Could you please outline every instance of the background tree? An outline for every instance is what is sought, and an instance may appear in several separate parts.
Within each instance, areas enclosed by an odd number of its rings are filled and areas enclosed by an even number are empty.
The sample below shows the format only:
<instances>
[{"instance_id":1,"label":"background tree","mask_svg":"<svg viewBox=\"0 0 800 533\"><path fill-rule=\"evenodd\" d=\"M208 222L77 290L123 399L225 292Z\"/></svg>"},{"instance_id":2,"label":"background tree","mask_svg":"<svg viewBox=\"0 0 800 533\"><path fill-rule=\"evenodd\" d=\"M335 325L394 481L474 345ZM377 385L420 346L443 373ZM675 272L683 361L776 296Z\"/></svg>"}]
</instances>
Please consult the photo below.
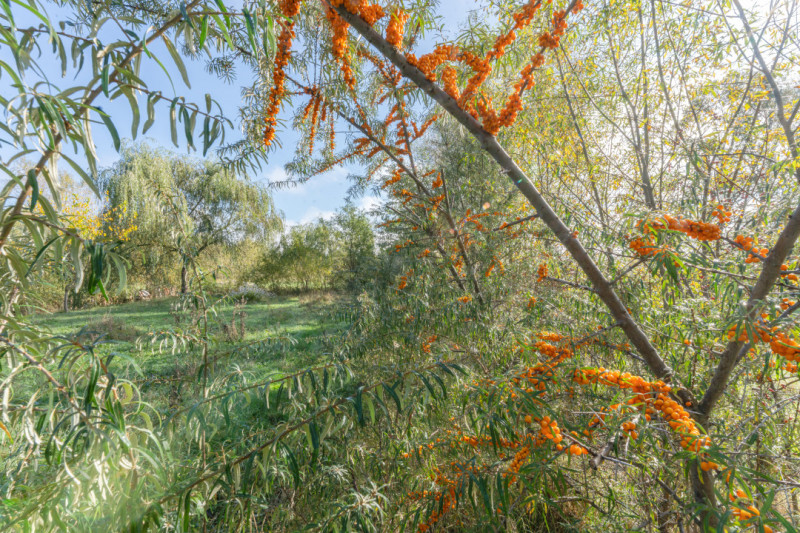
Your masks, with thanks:
<instances>
[{"instance_id":1,"label":"background tree","mask_svg":"<svg viewBox=\"0 0 800 533\"><path fill-rule=\"evenodd\" d=\"M132 257L151 275L167 262L180 261L180 289L183 294L187 291L187 255L196 258L211 246L223 243L231 245L244 239L254 239L263 243L268 243L281 228L281 214L275 210L271 197L265 189L243 176L212 162L177 156L144 144L125 146L121 154L121 161L102 173L99 183L101 189L107 193L111 208L126 204L137 213L138 230L132 244ZM177 233L178 221L187 228L188 236Z\"/></svg>"},{"instance_id":2,"label":"background tree","mask_svg":"<svg viewBox=\"0 0 800 533\"><path fill-rule=\"evenodd\" d=\"M330 220L320 219L314 222L292 226L276 243L264 252L253 274L256 279L276 290L285 289L324 289L341 288L352 291L356 291L369 275L375 257L374 234L371 224L366 216L353 207L345 207Z\"/></svg>"},{"instance_id":3,"label":"background tree","mask_svg":"<svg viewBox=\"0 0 800 533\"><path fill-rule=\"evenodd\" d=\"M337 249L335 253L338 259L336 266L334 267L345 288L351 290L357 290L359 284L368 277L375 258L375 240L371 222L367 216L352 206L346 206L337 213L333 221L336 238Z\"/></svg>"}]
</instances>

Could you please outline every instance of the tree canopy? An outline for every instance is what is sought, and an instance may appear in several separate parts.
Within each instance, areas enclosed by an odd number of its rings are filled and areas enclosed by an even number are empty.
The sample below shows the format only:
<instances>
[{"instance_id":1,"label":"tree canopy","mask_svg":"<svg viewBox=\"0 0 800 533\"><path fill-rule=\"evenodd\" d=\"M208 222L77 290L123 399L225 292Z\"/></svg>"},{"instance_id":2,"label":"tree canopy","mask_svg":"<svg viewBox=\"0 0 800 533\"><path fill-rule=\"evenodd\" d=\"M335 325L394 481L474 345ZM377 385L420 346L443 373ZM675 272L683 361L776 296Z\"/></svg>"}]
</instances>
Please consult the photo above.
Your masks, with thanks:
<instances>
[{"instance_id":1,"label":"tree canopy","mask_svg":"<svg viewBox=\"0 0 800 533\"><path fill-rule=\"evenodd\" d=\"M108 210L126 205L138 227L131 245L143 256L144 263L156 268L160 263L159 256L197 256L210 246L221 243L233 244L244 239L252 239L266 243L271 242L281 228L281 214L275 210L270 193L263 187L217 163L177 156L144 144L125 146L118 163L103 171L97 183L109 198ZM181 291L186 291L185 268Z\"/></svg>"}]
</instances>

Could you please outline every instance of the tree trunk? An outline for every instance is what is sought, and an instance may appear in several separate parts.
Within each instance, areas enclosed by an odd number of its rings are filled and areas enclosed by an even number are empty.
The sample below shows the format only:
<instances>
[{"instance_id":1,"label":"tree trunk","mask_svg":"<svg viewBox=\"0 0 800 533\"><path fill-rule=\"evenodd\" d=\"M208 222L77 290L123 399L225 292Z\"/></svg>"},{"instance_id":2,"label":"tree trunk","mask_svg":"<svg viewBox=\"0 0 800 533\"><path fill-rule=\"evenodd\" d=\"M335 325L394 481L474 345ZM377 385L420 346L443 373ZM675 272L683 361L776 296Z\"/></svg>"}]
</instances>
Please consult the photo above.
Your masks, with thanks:
<instances>
[{"instance_id":1,"label":"tree trunk","mask_svg":"<svg viewBox=\"0 0 800 533\"><path fill-rule=\"evenodd\" d=\"M70 290L69 286L65 286L64 290L63 307L63 312L65 313L69 312L69 296Z\"/></svg>"},{"instance_id":2,"label":"tree trunk","mask_svg":"<svg viewBox=\"0 0 800 533\"><path fill-rule=\"evenodd\" d=\"M182 265L181 274L181 294L186 294L187 290L188 290L187 275L188 274L187 269L185 264Z\"/></svg>"}]
</instances>

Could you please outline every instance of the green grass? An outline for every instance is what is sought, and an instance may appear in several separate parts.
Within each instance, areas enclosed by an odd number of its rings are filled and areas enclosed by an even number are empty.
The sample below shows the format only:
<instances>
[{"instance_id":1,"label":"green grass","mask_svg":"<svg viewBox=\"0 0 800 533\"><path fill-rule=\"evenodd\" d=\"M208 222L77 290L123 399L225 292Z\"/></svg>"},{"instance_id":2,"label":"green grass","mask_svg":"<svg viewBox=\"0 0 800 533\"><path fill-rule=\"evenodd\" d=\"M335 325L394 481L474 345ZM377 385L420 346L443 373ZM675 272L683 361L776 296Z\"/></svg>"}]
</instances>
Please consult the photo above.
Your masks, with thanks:
<instances>
[{"instance_id":1,"label":"green grass","mask_svg":"<svg viewBox=\"0 0 800 533\"><path fill-rule=\"evenodd\" d=\"M113 370L118 376L132 380L155 407L161 410L192 402L197 395L202 357L201 347L157 341L170 338L170 334L193 331L192 318L196 313L175 311L178 299L170 298L60 313L38 315L33 319L36 323L47 326L54 334L71 338L83 330L104 341L98 349L103 354L117 354ZM346 325L335 313L338 303L335 297L325 293L307 296L276 297L264 302L252 302L239 307L228 303L217 305L208 326L212 340L209 346L209 358L216 361L210 373L210 381L237 374L247 376L248 382L285 375L306 367L328 363L332 344ZM245 313L245 337L228 333L234 313Z\"/></svg>"}]
</instances>

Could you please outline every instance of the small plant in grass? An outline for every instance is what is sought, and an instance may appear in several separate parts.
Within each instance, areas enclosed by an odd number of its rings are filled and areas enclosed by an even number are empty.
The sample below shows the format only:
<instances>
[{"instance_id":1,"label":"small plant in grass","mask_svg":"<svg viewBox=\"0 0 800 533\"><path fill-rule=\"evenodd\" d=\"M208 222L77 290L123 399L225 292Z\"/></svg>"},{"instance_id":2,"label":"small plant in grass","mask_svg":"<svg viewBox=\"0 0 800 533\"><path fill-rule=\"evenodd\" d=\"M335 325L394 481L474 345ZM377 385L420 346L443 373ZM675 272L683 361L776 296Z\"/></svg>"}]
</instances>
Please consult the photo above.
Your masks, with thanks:
<instances>
[{"instance_id":1,"label":"small plant in grass","mask_svg":"<svg viewBox=\"0 0 800 533\"><path fill-rule=\"evenodd\" d=\"M275 297L275 294L252 283L245 283L229 293L229 296L236 300L240 300L244 299L247 302L263 302Z\"/></svg>"},{"instance_id":2,"label":"small plant in grass","mask_svg":"<svg viewBox=\"0 0 800 533\"><path fill-rule=\"evenodd\" d=\"M107 340L128 342L132 343L136 341L142 333L138 328L108 314L102 317L89 323L87 329L95 338Z\"/></svg>"}]
</instances>

